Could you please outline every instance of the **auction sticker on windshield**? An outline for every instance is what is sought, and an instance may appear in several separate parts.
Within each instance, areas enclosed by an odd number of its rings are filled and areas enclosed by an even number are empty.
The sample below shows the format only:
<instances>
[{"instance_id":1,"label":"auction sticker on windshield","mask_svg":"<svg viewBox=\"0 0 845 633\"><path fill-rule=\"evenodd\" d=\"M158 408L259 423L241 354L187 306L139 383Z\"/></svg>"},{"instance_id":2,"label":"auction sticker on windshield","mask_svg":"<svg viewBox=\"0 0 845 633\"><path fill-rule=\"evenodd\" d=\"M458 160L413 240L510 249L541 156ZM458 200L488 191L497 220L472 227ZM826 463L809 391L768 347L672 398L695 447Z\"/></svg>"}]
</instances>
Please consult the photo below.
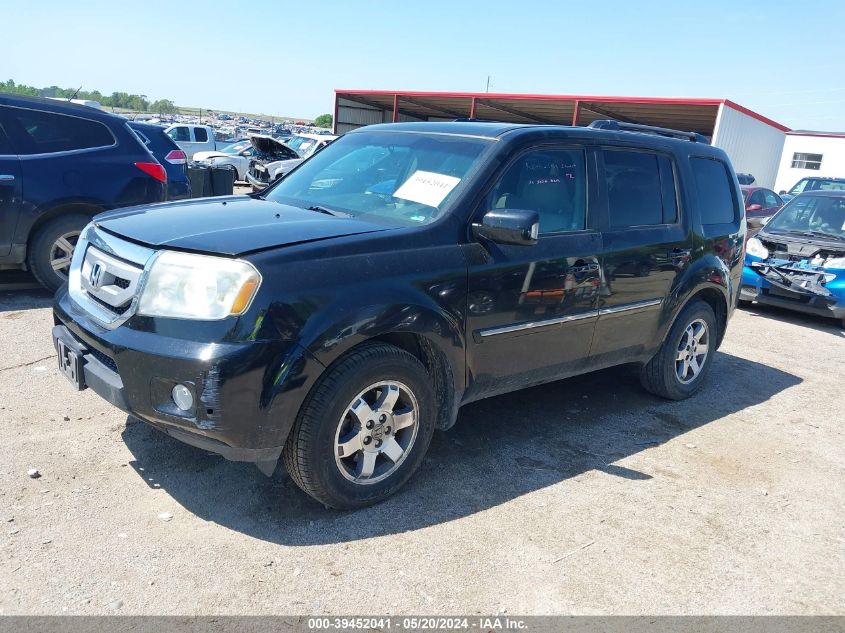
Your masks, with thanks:
<instances>
[{"instance_id":1,"label":"auction sticker on windshield","mask_svg":"<svg viewBox=\"0 0 845 633\"><path fill-rule=\"evenodd\" d=\"M417 170L393 193L393 197L404 199L437 208L445 198L460 182L460 178L445 175L427 171Z\"/></svg>"}]
</instances>

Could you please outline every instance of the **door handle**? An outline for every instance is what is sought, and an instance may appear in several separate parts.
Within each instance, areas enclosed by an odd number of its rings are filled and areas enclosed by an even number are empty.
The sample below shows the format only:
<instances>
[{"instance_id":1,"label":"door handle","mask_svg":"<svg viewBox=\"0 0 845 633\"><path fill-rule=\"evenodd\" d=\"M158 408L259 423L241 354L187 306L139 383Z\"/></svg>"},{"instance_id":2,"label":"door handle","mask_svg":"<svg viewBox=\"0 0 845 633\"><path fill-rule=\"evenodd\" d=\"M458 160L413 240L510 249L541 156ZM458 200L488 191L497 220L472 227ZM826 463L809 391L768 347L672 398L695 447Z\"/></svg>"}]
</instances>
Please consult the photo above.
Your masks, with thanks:
<instances>
[{"instance_id":1,"label":"door handle","mask_svg":"<svg viewBox=\"0 0 845 633\"><path fill-rule=\"evenodd\" d=\"M15 180L15 176L10 174L0 174L0 182L12 182Z\"/></svg>"}]
</instances>

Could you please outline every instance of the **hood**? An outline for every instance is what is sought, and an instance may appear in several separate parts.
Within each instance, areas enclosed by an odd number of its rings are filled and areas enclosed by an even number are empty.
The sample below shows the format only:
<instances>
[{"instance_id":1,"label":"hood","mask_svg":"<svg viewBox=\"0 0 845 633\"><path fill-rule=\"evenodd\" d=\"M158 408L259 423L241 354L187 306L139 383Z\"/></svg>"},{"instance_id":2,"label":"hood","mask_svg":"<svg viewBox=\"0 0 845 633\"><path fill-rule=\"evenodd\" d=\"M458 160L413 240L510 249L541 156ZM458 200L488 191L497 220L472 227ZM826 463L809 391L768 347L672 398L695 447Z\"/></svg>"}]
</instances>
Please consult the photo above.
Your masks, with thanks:
<instances>
[{"instance_id":1,"label":"hood","mask_svg":"<svg viewBox=\"0 0 845 633\"><path fill-rule=\"evenodd\" d=\"M349 218L336 217L246 196L228 196L142 206L112 211L97 215L94 221L98 227L116 235L152 247L236 256L251 252L321 240L386 230L390 227Z\"/></svg>"},{"instance_id":2,"label":"hood","mask_svg":"<svg viewBox=\"0 0 845 633\"><path fill-rule=\"evenodd\" d=\"M294 158L298 156L296 152L283 143L269 136L261 135L255 135L250 137L250 142L259 154L270 156L277 156L280 158Z\"/></svg>"}]
</instances>

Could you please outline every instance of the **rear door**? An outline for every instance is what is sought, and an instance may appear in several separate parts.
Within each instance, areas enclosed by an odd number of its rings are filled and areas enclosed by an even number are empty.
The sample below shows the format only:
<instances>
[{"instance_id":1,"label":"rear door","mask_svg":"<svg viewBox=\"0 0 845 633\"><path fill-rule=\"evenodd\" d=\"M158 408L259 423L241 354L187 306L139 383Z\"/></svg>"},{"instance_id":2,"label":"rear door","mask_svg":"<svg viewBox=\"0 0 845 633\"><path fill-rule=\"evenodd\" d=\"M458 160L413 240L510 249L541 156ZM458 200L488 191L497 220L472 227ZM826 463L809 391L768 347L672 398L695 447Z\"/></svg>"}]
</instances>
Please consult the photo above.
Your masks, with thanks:
<instances>
[{"instance_id":1,"label":"rear door","mask_svg":"<svg viewBox=\"0 0 845 633\"><path fill-rule=\"evenodd\" d=\"M595 183L591 152L580 146L560 144L535 147L518 153L500 175L478 214L498 207L537 211L540 218L538 243L532 246L470 243L465 250L468 259L467 358L473 398L507 391L577 373L586 364L597 316L597 301L600 284L598 255L601 249L601 236L588 209Z\"/></svg>"},{"instance_id":2,"label":"rear door","mask_svg":"<svg viewBox=\"0 0 845 633\"><path fill-rule=\"evenodd\" d=\"M22 183L20 162L16 153L12 148L11 141L5 131L4 118L5 108L0 105L0 257L4 257L10 254L14 233L18 220L22 195Z\"/></svg>"},{"instance_id":3,"label":"rear door","mask_svg":"<svg viewBox=\"0 0 845 633\"><path fill-rule=\"evenodd\" d=\"M672 155L661 151L619 146L599 150L599 188L603 201L602 235L603 247L601 260L602 286L597 324L591 355L592 366L604 366L636 360L657 343L659 318L663 305L690 259L693 239L688 216L679 206L678 168Z\"/></svg>"}]
</instances>

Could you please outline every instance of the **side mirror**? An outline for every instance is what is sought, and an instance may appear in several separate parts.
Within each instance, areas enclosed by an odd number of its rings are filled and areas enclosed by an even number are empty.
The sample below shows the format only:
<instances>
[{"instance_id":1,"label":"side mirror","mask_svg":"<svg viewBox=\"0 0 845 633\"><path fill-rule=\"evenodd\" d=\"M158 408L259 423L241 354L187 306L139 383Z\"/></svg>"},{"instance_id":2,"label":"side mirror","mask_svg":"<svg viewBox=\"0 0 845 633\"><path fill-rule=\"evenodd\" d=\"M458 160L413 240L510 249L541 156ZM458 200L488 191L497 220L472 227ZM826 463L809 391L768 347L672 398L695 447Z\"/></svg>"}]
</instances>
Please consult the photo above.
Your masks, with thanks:
<instances>
[{"instance_id":1,"label":"side mirror","mask_svg":"<svg viewBox=\"0 0 845 633\"><path fill-rule=\"evenodd\" d=\"M496 243L531 246L537 243L539 232L539 214L535 211L512 209L497 209L486 212L480 223L476 223L472 225L473 234L476 239L483 238Z\"/></svg>"},{"instance_id":2,"label":"side mirror","mask_svg":"<svg viewBox=\"0 0 845 633\"><path fill-rule=\"evenodd\" d=\"M746 207L746 211L752 212L754 211L758 211L762 210L762 205L758 204L751 204Z\"/></svg>"},{"instance_id":3,"label":"side mirror","mask_svg":"<svg viewBox=\"0 0 845 633\"><path fill-rule=\"evenodd\" d=\"M782 190L778 192L779 195L783 195L787 193L787 191L786 190Z\"/></svg>"}]
</instances>

